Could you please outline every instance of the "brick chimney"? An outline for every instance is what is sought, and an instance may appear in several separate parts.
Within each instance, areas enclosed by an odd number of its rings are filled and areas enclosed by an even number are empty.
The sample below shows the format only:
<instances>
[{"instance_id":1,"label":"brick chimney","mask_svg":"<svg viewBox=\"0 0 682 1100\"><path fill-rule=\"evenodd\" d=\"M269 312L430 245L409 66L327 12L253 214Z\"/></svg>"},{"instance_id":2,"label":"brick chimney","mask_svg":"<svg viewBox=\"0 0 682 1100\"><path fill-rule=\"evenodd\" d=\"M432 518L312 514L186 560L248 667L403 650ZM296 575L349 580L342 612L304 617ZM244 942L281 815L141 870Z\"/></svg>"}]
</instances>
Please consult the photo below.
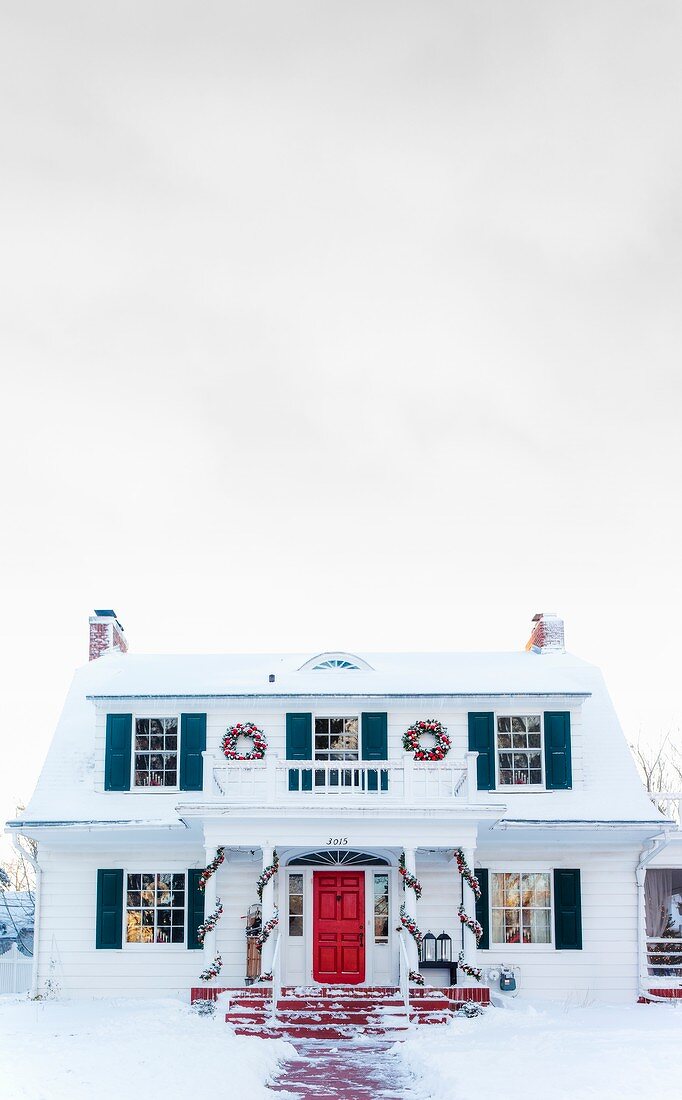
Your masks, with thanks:
<instances>
[{"instance_id":1,"label":"brick chimney","mask_svg":"<svg viewBox=\"0 0 682 1100\"><path fill-rule=\"evenodd\" d=\"M94 614L89 618L89 661L95 660L105 653L115 651L126 653L128 646L123 627L117 619L115 611L111 610L95 610Z\"/></svg>"},{"instance_id":2,"label":"brick chimney","mask_svg":"<svg viewBox=\"0 0 682 1100\"><path fill-rule=\"evenodd\" d=\"M537 653L548 653L565 652L564 635L564 621L554 613L537 613L533 618L533 628L525 649Z\"/></svg>"}]
</instances>

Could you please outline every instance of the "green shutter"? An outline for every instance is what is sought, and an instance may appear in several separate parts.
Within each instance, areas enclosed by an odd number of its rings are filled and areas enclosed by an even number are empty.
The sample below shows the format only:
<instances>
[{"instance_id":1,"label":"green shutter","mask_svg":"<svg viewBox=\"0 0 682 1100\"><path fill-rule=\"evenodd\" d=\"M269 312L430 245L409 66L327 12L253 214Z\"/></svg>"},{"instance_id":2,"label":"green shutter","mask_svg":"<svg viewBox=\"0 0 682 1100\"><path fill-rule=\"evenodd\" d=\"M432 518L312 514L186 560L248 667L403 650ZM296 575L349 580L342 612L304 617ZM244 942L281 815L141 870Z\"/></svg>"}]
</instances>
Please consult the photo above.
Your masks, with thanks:
<instances>
[{"instance_id":1,"label":"green shutter","mask_svg":"<svg viewBox=\"0 0 682 1100\"><path fill-rule=\"evenodd\" d=\"M494 729L494 714L490 712L469 712L468 717L468 750L478 752L477 765L477 784L478 790L495 790Z\"/></svg>"},{"instance_id":2,"label":"green shutter","mask_svg":"<svg viewBox=\"0 0 682 1100\"><path fill-rule=\"evenodd\" d=\"M312 760L312 713L286 713L286 759L291 760ZM312 770L302 773L302 790L307 791L312 791ZM298 790L299 773L289 771L289 790Z\"/></svg>"},{"instance_id":3,"label":"green shutter","mask_svg":"<svg viewBox=\"0 0 682 1100\"><path fill-rule=\"evenodd\" d=\"M180 769L179 786L182 791L201 791L203 787L203 762L202 753L206 748L206 714L199 714L181 714L180 761Z\"/></svg>"},{"instance_id":4,"label":"green shutter","mask_svg":"<svg viewBox=\"0 0 682 1100\"><path fill-rule=\"evenodd\" d=\"M544 712L545 785L547 790L572 789L571 752L570 712Z\"/></svg>"},{"instance_id":5,"label":"green shutter","mask_svg":"<svg viewBox=\"0 0 682 1100\"><path fill-rule=\"evenodd\" d=\"M122 949L123 900L123 877L124 873L122 869L98 869L97 875L96 930L96 949Z\"/></svg>"},{"instance_id":6,"label":"green shutter","mask_svg":"<svg viewBox=\"0 0 682 1100\"><path fill-rule=\"evenodd\" d=\"M479 868L474 871L479 883L481 891L481 896L476 901L475 912L476 918L483 929L483 934L478 944L478 949L489 949L490 941L489 902L489 870Z\"/></svg>"},{"instance_id":7,"label":"green shutter","mask_svg":"<svg viewBox=\"0 0 682 1100\"><path fill-rule=\"evenodd\" d=\"M366 712L361 714L361 754L363 760L388 760L388 753L387 713L383 712ZM367 790L372 791L378 790L378 778L380 775L381 791L388 791L388 774L387 770L367 772Z\"/></svg>"},{"instance_id":8,"label":"green shutter","mask_svg":"<svg viewBox=\"0 0 682 1100\"><path fill-rule=\"evenodd\" d=\"M106 718L105 765L104 790L109 791L130 791L131 767L132 714L108 714Z\"/></svg>"},{"instance_id":9,"label":"green shutter","mask_svg":"<svg viewBox=\"0 0 682 1100\"><path fill-rule=\"evenodd\" d=\"M197 933L198 926L203 923L205 915L205 892L199 889L198 884L203 873L203 869L189 869L187 873L187 949L202 949L202 944L199 940Z\"/></svg>"},{"instance_id":10,"label":"green shutter","mask_svg":"<svg viewBox=\"0 0 682 1100\"><path fill-rule=\"evenodd\" d=\"M559 950L582 950L581 891L580 869L572 869L554 868L554 907L555 929L555 948Z\"/></svg>"}]
</instances>

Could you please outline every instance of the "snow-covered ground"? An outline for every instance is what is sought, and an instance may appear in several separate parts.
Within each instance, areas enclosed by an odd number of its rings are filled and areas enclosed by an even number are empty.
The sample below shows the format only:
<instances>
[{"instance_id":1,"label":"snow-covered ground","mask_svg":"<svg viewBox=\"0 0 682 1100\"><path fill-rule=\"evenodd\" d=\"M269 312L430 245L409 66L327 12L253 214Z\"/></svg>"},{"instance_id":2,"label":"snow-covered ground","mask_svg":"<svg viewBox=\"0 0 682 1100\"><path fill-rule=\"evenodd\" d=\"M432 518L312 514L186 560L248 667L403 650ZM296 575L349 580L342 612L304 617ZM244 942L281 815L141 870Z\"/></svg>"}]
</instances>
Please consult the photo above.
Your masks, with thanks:
<instances>
[{"instance_id":1,"label":"snow-covered ground","mask_svg":"<svg viewBox=\"0 0 682 1100\"><path fill-rule=\"evenodd\" d=\"M31 1002L19 997L0 997L0 1100L119 1100L123 1097L144 1096L145 1100L186 1100L191 1096L238 1097L242 1100L285 1100L293 1094L268 1091L266 1083L275 1079L283 1062L295 1052L287 1043L235 1037L219 1014L212 1018L196 1016L185 1004L168 1000L144 1002L126 1000ZM673 1095L682 1080L682 1006L589 1007L531 1006L515 1002L507 1009L491 1010L482 1018L453 1020L451 1025L424 1029L418 1037L393 1046L392 1056L398 1060L396 1080L406 1068L414 1086L404 1094L423 1100L480 1100L481 1095L526 1100L537 1093L545 1100L641 1100L647 1096Z\"/></svg>"},{"instance_id":2,"label":"snow-covered ground","mask_svg":"<svg viewBox=\"0 0 682 1100\"><path fill-rule=\"evenodd\" d=\"M265 1082L276 1075L279 1063L295 1053L287 1043L234 1036L222 1017L199 1017L184 1003L168 1000L142 1002L125 1000L32 1002L21 998L0 997L0 1100L120 1100L124 1097L143 1097L147 1100L185 1100L192 1096L237 1097L247 1100L272 1100L274 1094L265 1088Z\"/></svg>"},{"instance_id":3,"label":"snow-covered ground","mask_svg":"<svg viewBox=\"0 0 682 1100\"><path fill-rule=\"evenodd\" d=\"M639 1100L645 1098L678 1094L682 1080L682 1008L657 1005L622 1007L598 1007L522 1006L516 1001L507 1009L489 1010L483 1018L456 1019L445 1028L432 1028L396 1047L397 1056L406 1062L422 1093L431 1100L479 1100L482 1095L513 1100L527 1100L536 1095L548 1100Z\"/></svg>"}]
</instances>

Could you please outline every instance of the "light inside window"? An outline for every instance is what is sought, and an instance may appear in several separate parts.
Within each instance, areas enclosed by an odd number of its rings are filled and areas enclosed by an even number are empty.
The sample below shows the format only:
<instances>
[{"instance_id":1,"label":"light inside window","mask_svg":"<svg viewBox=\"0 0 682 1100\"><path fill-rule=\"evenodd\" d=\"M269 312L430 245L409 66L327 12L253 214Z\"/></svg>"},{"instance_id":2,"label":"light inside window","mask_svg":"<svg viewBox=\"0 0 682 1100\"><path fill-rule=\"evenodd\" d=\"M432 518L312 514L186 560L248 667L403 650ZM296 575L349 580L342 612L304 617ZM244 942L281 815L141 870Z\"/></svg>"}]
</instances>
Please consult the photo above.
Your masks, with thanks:
<instances>
[{"instance_id":1,"label":"light inside window","mask_svg":"<svg viewBox=\"0 0 682 1100\"><path fill-rule=\"evenodd\" d=\"M185 918L185 875L181 873L136 873L127 875L126 920L126 942L131 943L183 943Z\"/></svg>"},{"instance_id":2,"label":"light inside window","mask_svg":"<svg viewBox=\"0 0 682 1100\"><path fill-rule=\"evenodd\" d=\"M551 930L550 874L546 872L536 873L515 873L493 873L491 877L492 897L492 942L501 944L532 943L551 943Z\"/></svg>"},{"instance_id":3,"label":"light inside window","mask_svg":"<svg viewBox=\"0 0 682 1100\"><path fill-rule=\"evenodd\" d=\"M137 718L135 722L135 752L134 785L138 787L176 787L178 780L178 718Z\"/></svg>"},{"instance_id":4,"label":"light inside window","mask_svg":"<svg viewBox=\"0 0 682 1100\"><path fill-rule=\"evenodd\" d=\"M533 785L537 786L542 784L541 721L539 714L530 716L497 716L497 745L499 785Z\"/></svg>"}]
</instances>

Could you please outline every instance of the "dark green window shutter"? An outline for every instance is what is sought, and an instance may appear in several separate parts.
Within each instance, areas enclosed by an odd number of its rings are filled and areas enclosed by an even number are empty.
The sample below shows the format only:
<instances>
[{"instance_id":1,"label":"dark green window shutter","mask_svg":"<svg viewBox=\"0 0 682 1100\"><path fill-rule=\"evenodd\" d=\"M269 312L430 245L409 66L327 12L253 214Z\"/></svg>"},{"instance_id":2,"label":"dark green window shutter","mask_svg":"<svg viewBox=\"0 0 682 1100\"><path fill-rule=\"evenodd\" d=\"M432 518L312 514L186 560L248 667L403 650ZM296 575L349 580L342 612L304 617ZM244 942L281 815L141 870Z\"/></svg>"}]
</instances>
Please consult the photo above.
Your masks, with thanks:
<instances>
[{"instance_id":1,"label":"dark green window shutter","mask_svg":"<svg viewBox=\"0 0 682 1100\"><path fill-rule=\"evenodd\" d=\"M362 759L368 761L388 759L388 749L387 714L383 712L366 712L361 714L361 751ZM384 770L372 771L367 773L367 788L371 791L377 791L380 775L381 790L388 790L388 772Z\"/></svg>"},{"instance_id":2,"label":"dark green window shutter","mask_svg":"<svg viewBox=\"0 0 682 1100\"><path fill-rule=\"evenodd\" d=\"M474 871L479 883L481 891L481 897L476 900L475 913L477 919L483 929L483 934L478 944L478 949L489 949L490 941L489 900L489 870L479 868Z\"/></svg>"},{"instance_id":3,"label":"dark green window shutter","mask_svg":"<svg viewBox=\"0 0 682 1100\"><path fill-rule=\"evenodd\" d=\"M468 717L468 750L478 752L477 767L477 786L479 790L495 790L494 729L494 714L490 712L469 712Z\"/></svg>"},{"instance_id":4,"label":"dark green window shutter","mask_svg":"<svg viewBox=\"0 0 682 1100\"><path fill-rule=\"evenodd\" d=\"M188 791L201 791L203 787L203 762L202 753L206 748L206 714L181 714L180 760L180 776L179 785L181 790Z\"/></svg>"},{"instance_id":5,"label":"dark green window shutter","mask_svg":"<svg viewBox=\"0 0 682 1100\"><path fill-rule=\"evenodd\" d=\"M582 950L581 890L580 869L554 868L554 875L555 948L561 950Z\"/></svg>"},{"instance_id":6,"label":"dark green window shutter","mask_svg":"<svg viewBox=\"0 0 682 1100\"><path fill-rule=\"evenodd\" d=\"M132 714L108 714L106 718L105 765L104 787L106 791L119 791L130 790L131 768Z\"/></svg>"},{"instance_id":7,"label":"dark green window shutter","mask_svg":"<svg viewBox=\"0 0 682 1100\"><path fill-rule=\"evenodd\" d=\"M96 940L96 949L122 949L123 902L123 877L124 873L122 869L98 869L97 874Z\"/></svg>"},{"instance_id":8,"label":"dark green window shutter","mask_svg":"<svg viewBox=\"0 0 682 1100\"><path fill-rule=\"evenodd\" d=\"M203 873L203 869L189 869L187 873L187 949L202 949L202 943L198 940L197 930L199 925L203 923L205 915L205 896L204 891L199 889L198 884Z\"/></svg>"},{"instance_id":9,"label":"dark green window shutter","mask_svg":"<svg viewBox=\"0 0 682 1100\"><path fill-rule=\"evenodd\" d=\"M544 712L545 783L547 790L572 789L570 712Z\"/></svg>"},{"instance_id":10,"label":"dark green window shutter","mask_svg":"<svg viewBox=\"0 0 682 1100\"><path fill-rule=\"evenodd\" d=\"M286 713L286 759L291 760L312 760L312 713ZM307 791L312 791L312 771L307 771L302 774L302 790ZM297 790L299 776L298 772L289 771L289 790Z\"/></svg>"}]
</instances>

